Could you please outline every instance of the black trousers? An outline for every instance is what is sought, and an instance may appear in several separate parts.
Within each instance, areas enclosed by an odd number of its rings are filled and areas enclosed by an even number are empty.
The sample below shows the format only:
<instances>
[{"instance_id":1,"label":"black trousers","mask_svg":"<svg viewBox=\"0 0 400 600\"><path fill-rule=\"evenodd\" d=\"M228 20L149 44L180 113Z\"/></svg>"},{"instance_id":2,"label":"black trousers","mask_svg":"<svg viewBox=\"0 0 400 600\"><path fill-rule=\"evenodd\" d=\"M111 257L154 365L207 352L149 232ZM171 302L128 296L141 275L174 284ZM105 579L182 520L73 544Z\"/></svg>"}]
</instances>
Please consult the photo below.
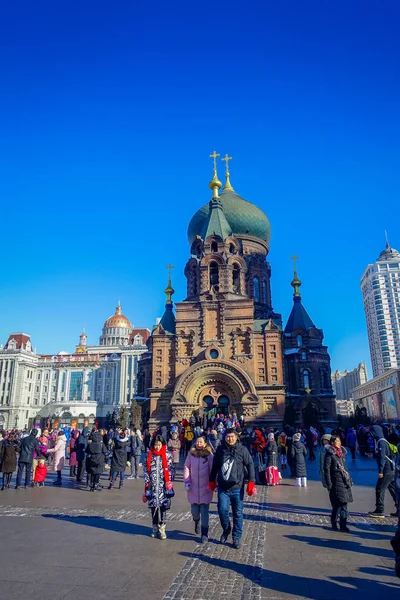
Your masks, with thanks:
<instances>
[{"instance_id":1,"label":"black trousers","mask_svg":"<svg viewBox=\"0 0 400 600\"><path fill-rule=\"evenodd\" d=\"M394 477L394 471L384 474L383 478L378 478L375 490L376 490L376 511L384 514L384 507L385 493L388 489L396 505L396 495Z\"/></svg>"},{"instance_id":2,"label":"black trousers","mask_svg":"<svg viewBox=\"0 0 400 600\"><path fill-rule=\"evenodd\" d=\"M20 486L22 481L24 468L25 468L25 487L28 487L30 485L32 469L32 463L30 462L23 462L19 461L18 466L16 485Z\"/></svg>"},{"instance_id":3,"label":"black trousers","mask_svg":"<svg viewBox=\"0 0 400 600\"><path fill-rule=\"evenodd\" d=\"M331 520L332 524L336 523L339 518L340 523L347 521L348 516L348 512L347 503L344 503L334 502L331 500L332 507Z\"/></svg>"},{"instance_id":4,"label":"black trousers","mask_svg":"<svg viewBox=\"0 0 400 600\"><path fill-rule=\"evenodd\" d=\"M77 479L79 481L83 479L85 471L85 460L78 460Z\"/></svg>"},{"instance_id":5,"label":"black trousers","mask_svg":"<svg viewBox=\"0 0 400 600\"><path fill-rule=\"evenodd\" d=\"M152 520L153 525L162 525L166 524L166 509L162 508L151 508Z\"/></svg>"},{"instance_id":6,"label":"black trousers","mask_svg":"<svg viewBox=\"0 0 400 600\"><path fill-rule=\"evenodd\" d=\"M100 474L96 474L94 475L90 475L90 487L91 489L95 488L95 486L99 484L100 480Z\"/></svg>"}]
</instances>

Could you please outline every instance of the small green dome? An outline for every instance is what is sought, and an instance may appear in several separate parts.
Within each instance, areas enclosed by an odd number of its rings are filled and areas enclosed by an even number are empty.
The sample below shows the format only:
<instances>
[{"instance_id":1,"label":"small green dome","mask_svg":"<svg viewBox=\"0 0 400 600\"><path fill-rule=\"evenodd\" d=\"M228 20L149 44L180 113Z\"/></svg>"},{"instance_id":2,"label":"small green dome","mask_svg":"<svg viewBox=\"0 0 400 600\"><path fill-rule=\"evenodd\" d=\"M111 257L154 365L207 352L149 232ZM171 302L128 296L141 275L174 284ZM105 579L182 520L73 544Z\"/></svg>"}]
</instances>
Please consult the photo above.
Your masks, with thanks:
<instances>
[{"instance_id":1,"label":"small green dome","mask_svg":"<svg viewBox=\"0 0 400 600\"><path fill-rule=\"evenodd\" d=\"M242 198L235 191L225 190L219 194L222 201L225 216L232 229L233 234L249 235L257 238L269 243L271 236L271 226L269 220L263 211L255 205ZM204 228L204 224L209 214L209 203L207 203L196 212L189 223L188 230L188 237L190 246L193 242L198 234L200 236Z\"/></svg>"}]
</instances>

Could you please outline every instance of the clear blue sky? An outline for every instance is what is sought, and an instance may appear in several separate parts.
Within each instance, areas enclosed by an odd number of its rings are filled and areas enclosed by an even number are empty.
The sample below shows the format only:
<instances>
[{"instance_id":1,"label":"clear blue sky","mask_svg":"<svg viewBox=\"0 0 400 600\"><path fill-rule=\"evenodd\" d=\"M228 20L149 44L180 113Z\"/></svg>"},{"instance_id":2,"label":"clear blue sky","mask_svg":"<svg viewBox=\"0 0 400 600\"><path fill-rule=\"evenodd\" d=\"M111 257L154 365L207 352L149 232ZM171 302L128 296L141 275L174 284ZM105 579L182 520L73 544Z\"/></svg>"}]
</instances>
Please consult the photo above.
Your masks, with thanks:
<instances>
[{"instance_id":1,"label":"clear blue sky","mask_svg":"<svg viewBox=\"0 0 400 600\"><path fill-rule=\"evenodd\" d=\"M193 212L210 198L211 152L230 153L232 182L237 192L263 209L270 218L273 231L270 254L274 308L287 319L292 303L290 255L298 253L303 302L317 326L322 327L332 356L332 369L352 368L369 357L359 280L366 265L374 261L384 245L384 229L388 229L392 246L400 247L399 201L399 24L400 8L397 0L306 1L181 2L23 1L2 3L0 11L1 141L0 149L1 251L0 337L3 344L12 330L29 332L38 351L49 353L73 349L84 323L91 343L96 343L105 319L113 312L119 297L125 313L136 326L151 326L163 311L167 263L174 263L175 300L185 298L184 265L190 254L185 231Z\"/></svg>"}]
</instances>

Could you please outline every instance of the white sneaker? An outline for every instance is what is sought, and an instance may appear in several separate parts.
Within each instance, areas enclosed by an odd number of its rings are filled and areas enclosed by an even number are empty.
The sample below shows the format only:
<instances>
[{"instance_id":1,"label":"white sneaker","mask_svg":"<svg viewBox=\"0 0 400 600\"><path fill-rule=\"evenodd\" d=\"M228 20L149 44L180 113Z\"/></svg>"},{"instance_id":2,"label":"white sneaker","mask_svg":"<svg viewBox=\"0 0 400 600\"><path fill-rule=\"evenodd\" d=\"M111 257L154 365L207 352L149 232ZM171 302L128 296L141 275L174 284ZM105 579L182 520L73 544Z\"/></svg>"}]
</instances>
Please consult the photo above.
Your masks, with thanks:
<instances>
[{"instance_id":1,"label":"white sneaker","mask_svg":"<svg viewBox=\"0 0 400 600\"><path fill-rule=\"evenodd\" d=\"M130 477L129 475L127 479L131 480L135 479L135 476L131 475Z\"/></svg>"}]
</instances>

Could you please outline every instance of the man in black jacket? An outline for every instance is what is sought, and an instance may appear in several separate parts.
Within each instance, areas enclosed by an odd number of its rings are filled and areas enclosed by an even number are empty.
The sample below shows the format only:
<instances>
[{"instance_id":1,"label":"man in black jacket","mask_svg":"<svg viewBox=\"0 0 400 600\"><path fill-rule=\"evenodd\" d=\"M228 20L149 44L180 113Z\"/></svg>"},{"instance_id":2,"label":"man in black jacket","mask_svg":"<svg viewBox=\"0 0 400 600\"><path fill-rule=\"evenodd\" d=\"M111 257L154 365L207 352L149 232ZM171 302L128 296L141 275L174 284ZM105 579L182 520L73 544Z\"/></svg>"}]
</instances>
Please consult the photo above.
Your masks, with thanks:
<instances>
[{"instance_id":1,"label":"man in black jacket","mask_svg":"<svg viewBox=\"0 0 400 600\"><path fill-rule=\"evenodd\" d=\"M76 445L76 455L78 464L76 481L81 483L85 472L86 448L87 448L89 436L89 428L85 426L80 435L79 436Z\"/></svg>"},{"instance_id":2,"label":"man in black jacket","mask_svg":"<svg viewBox=\"0 0 400 600\"><path fill-rule=\"evenodd\" d=\"M377 518L384 518L384 506L385 492L388 489L396 505L396 496L394 479L395 477L395 458L392 454L388 441L384 437L382 428L377 425L372 425L370 432L376 444L376 454L378 466L378 480L376 486L376 506L375 510L369 513L369 516ZM397 512L390 516L397 516Z\"/></svg>"},{"instance_id":3,"label":"man in black jacket","mask_svg":"<svg viewBox=\"0 0 400 600\"><path fill-rule=\"evenodd\" d=\"M218 484L218 512L223 532L220 539L221 544L225 544L232 531L233 547L239 550L243 524L243 509L245 472L247 471L249 481L246 492L250 497L256 493L254 463L248 450L238 440L236 429L227 429L225 439L217 449L214 458L209 480L210 480L209 489L214 491ZM229 511L232 507L233 523L233 532L231 529L231 524L229 518Z\"/></svg>"},{"instance_id":4,"label":"man in black jacket","mask_svg":"<svg viewBox=\"0 0 400 600\"><path fill-rule=\"evenodd\" d=\"M19 457L17 477L15 489L19 488L21 484L24 468L25 470L25 488L29 487L30 483L32 469L33 455L36 450L37 455L41 456L38 439L37 440L38 429L32 429L31 434L21 440L19 451Z\"/></svg>"}]
</instances>

